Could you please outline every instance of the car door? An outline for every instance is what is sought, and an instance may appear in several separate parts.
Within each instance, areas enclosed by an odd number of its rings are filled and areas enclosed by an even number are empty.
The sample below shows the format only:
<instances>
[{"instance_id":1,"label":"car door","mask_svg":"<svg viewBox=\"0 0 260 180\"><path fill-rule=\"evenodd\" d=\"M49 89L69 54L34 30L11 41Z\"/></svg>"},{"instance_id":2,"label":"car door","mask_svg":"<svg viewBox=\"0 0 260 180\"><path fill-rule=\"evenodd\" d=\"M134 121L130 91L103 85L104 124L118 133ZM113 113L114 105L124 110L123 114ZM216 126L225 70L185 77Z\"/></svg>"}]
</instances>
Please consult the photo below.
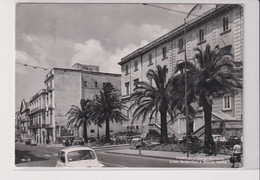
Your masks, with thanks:
<instances>
[{"instance_id":1,"label":"car door","mask_svg":"<svg viewBox=\"0 0 260 180\"><path fill-rule=\"evenodd\" d=\"M56 167L64 167L66 164L65 152L64 151L60 151L58 155L57 164L56 162Z\"/></svg>"}]
</instances>

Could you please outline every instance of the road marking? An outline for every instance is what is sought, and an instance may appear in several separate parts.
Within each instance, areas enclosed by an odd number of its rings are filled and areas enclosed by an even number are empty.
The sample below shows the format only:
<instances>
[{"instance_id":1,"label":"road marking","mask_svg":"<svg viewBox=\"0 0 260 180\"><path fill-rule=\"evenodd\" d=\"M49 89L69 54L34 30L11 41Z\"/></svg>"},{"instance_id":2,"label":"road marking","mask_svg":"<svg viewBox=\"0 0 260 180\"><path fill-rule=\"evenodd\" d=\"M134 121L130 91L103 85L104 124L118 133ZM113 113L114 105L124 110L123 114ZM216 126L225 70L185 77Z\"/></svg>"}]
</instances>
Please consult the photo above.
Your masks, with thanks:
<instances>
[{"instance_id":1,"label":"road marking","mask_svg":"<svg viewBox=\"0 0 260 180\"><path fill-rule=\"evenodd\" d=\"M50 155L46 154L42 156L48 157L52 156Z\"/></svg>"},{"instance_id":2,"label":"road marking","mask_svg":"<svg viewBox=\"0 0 260 180\"><path fill-rule=\"evenodd\" d=\"M101 162L105 165L107 165L105 164L114 166L119 167L123 167L127 168L128 167L116 164L104 162Z\"/></svg>"}]
</instances>

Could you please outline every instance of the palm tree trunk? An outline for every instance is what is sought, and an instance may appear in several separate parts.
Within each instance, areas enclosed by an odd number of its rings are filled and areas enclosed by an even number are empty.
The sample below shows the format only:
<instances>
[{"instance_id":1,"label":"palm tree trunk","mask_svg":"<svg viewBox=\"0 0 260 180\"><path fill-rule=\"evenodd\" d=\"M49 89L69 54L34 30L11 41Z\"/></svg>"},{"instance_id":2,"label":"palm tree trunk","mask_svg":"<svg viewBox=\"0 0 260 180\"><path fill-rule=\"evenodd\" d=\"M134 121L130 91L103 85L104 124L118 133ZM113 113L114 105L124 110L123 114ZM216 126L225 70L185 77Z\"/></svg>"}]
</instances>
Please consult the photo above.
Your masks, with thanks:
<instances>
[{"instance_id":1,"label":"palm tree trunk","mask_svg":"<svg viewBox=\"0 0 260 180\"><path fill-rule=\"evenodd\" d=\"M87 129L87 125L86 120L84 120L83 125L83 133L84 143L87 143L88 142Z\"/></svg>"},{"instance_id":2,"label":"palm tree trunk","mask_svg":"<svg viewBox=\"0 0 260 180\"><path fill-rule=\"evenodd\" d=\"M204 102L203 105L204 116L205 126L205 134L204 145L204 149L205 153L211 155L216 153L215 143L212 136L211 118L212 114L212 105L207 103L208 102Z\"/></svg>"},{"instance_id":3,"label":"palm tree trunk","mask_svg":"<svg viewBox=\"0 0 260 180\"><path fill-rule=\"evenodd\" d=\"M105 141L108 143L110 143L110 130L109 121L109 117L107 117L106 120L106 136Z\"/></svg>"},{"instance_id":4,"label":"palm tree trunk","mask_svg":"<svg viewBox=\"0 0 260 180\"><path fill-rule=\"evenodd\" d=\"M166 115L167 117L167 108L163 108L160 110L161 120L161 134L160 143L162 144L169 143L167 128L167 122L166 117L167 119Z\"/></svg>"}]
</instances>

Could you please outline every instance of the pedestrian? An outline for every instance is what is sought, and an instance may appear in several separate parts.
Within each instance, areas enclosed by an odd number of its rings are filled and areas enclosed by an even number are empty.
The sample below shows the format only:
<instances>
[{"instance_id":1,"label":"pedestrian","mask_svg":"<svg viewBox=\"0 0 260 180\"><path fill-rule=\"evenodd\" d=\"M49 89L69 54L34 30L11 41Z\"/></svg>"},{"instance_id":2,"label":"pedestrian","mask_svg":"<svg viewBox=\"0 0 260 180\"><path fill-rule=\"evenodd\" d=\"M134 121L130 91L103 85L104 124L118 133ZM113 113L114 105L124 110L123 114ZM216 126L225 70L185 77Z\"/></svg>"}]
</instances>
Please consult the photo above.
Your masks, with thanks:
<instances>
[{"instance_id":1,"label":"pedestrian","mask_svg":"<svg viewBox=\"0 0 260 180\"><path fill-rule=\"evenodd\" d=\"M230 163L233 163L232 167L234 167L235 163L238 162L240 166L241 164L241 159L242 151L242 147L240 143L238 142L234 145L233 149L233 153L231 159L233 160L231 160L232 162Z\"/></svg>"}]
</instances>

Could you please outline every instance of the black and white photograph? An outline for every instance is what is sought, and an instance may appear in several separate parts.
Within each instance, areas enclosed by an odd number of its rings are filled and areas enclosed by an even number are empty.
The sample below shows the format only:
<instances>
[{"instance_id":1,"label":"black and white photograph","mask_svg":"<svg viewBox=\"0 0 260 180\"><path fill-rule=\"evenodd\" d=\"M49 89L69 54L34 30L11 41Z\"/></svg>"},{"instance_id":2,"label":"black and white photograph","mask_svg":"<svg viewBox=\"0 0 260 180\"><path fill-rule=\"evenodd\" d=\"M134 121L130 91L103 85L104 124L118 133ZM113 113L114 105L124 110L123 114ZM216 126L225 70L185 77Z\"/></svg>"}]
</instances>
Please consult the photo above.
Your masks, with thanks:
<instances>
[{"instance_id":1,"label":"black and white photograph","mask_svg":"<svg viewBox=\"0 0 260 180\"><path fill-rule=\"evenodd\" d=\"M15 7L15 116L14 123L15 168L49 167L54 169L75 168L87 169L126 168L223 168L228 169L243 168L244 156L243 152L244 146L243 92L244 86L243 70L244 66L244 4L220 4L140 3L17 3Z\"/></svg>"}]
</instances>

